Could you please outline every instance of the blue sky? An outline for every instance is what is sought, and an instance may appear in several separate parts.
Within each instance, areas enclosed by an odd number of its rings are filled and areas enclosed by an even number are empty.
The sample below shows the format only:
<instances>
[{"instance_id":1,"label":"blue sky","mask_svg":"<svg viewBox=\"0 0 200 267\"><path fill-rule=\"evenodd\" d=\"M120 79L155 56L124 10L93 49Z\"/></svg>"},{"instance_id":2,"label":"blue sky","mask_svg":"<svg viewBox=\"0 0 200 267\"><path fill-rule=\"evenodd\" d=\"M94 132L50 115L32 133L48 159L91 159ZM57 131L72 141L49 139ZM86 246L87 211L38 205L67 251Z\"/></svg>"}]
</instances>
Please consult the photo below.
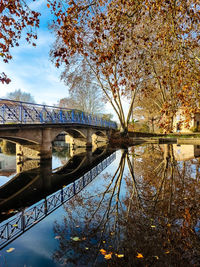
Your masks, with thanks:
<instances>
[{"instance_id":1,"label":"blue sky","mask_svg":"<svg viewBox=\"0 0 200 267\"><path fill-rule=\"evenodd\" d=\"M37 11L41 13L40 20L40 27L37 31L38 37L36 41L36 48L30 45L22 38L20 41L20 46L12 48L11 53L14 58L8 62L10 63L4 63L0 60L0 73L5 72L11 80L10 84L0 84L0 98L5 98L7 93L12 92L19 89L32 95L37 103L51 105L58 104L59 99L68 96L68 88L60 80L61 68L57 69L50 60L49 53L52 45L55 39L55 37L52 32L48 29L48 25L53 18L49 8L47 6L47 0L37 0L34 2L31 0L26 0L30 2L29 7L33 10ZM105 113L111 113L115 116L112 118L117 121L117 117L109 103L107 103ZM127 108L127 103L125 103L125 111Z\"/></svg>"},{"instance_id":2,"label":"blue sky","mask_svg":"<svg viewBox=\"0 0 200 267\"><path fill-rule=\"evenodd\" d=\"M48 1L42 0L37 0L29 5L33 10L37 10L41 13L40 22L40 27L37 31L38 35L37 46L35 47L29 45L23 40L20 41L20 47L14 47L11 51L13 58L7 65L0 60L0 72L4 72L11 78L12 82L8 85L0 84L0 96L1 98L5 97L7 93L19 89L26 92L31 93L35 99L37 103L56 104L60 98L66 97L68 94L68 89L60 80L61 69L57 69L50 60L49 55L50 48L53 43L54 39L53 35L48 29L48 22L50 22L52 18L49 10L46 5Z\"/></svg>"}]
</instances>

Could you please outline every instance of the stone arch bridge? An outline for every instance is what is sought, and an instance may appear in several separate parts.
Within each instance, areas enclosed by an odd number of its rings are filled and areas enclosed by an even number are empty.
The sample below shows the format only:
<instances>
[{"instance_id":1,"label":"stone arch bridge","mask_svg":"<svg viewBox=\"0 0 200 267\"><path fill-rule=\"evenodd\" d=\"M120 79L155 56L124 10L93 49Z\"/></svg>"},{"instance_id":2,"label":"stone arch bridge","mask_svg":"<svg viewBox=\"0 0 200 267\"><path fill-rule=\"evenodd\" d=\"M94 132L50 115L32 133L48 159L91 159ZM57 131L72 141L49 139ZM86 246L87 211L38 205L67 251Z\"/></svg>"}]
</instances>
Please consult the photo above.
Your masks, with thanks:
<instances>
[{"instance_id":1,"label":"stone arch bridge","mask_svg":"<svg viewBox=\"0 0 200 267\"><path fill-rule=\"evenodd\" d=\"M91 115L78 110L69 109L51 106L42 105L23 102L0 99L0 138L8 140L17 144L17 155L27 158L36 158L47 159L52 157L52 143L59 134L64 133L66 134L66 142L69 143L71 148L76 147L88 147L95 146L96 143L101 142L108 142L112 132L116 130L117 126L115 122L104 120L102 118Z\"/></svg>"}]
</instances>

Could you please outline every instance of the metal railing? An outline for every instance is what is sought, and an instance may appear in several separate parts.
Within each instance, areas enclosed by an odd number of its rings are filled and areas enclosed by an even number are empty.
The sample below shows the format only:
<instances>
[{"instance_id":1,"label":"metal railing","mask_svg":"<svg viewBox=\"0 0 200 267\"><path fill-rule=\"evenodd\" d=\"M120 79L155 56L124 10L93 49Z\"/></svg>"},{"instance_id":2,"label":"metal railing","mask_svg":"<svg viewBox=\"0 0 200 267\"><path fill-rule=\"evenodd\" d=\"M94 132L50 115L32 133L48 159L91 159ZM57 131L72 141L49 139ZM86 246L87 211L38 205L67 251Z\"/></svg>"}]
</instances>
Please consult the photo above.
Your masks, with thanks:
<instances>
[{"instance_id":1,"label":"metal railing","mask_svg":"<svg viewBox=\"0 0 200 267\"><path fill-rule=\"evenodd\" d=\"M79 110L63 108L59 107L37 104L24 102L11 100L7 99L0 99L0 124L7 124L11 123L20 124L33 124L37 123L41 124L54 123L58 124L59 123L63 124L64 123L76 123L94 126L99 126L108 128L112 128L116 129L117 125L115 122L104 120L100 117L96 116L83 112Z\"/></svg>"},{"instance_id":2,"label":"metal railing","mask_svg":"<svg viewBox=\"0 0 200 267\"><path fill-rule=\"evenodd\" d=\"M70 199L77 194L93 180L95 179L97 175L101 173L104 169L114 161L116 157L116 152L115 152L85 174L80 178L69 185L56 192L32 206L31 208L25 209L21 212L15 215L10 219L0 225L0 250L7 245L26 231L43 219L59 207L65 202Z\"/></svg>"}]
</instances>

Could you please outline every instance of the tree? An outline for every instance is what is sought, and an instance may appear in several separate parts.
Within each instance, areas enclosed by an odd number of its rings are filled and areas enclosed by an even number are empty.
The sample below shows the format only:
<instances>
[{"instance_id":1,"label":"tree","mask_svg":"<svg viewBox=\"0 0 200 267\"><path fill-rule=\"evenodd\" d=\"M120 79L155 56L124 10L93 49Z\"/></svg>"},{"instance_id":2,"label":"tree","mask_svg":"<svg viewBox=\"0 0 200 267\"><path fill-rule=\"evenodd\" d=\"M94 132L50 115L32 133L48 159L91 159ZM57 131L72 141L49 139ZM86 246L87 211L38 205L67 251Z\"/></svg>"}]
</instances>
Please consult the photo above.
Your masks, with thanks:
<instances>
[{"instance_id":1,"label":"tree","mask_svg":"<svg viewBox=\"0 0 200 267\"><path fill-rule=\"evenodd\" d=\"M66 71L62 74L62 78L64 81L66 85L70 86L69 91L69 96L70 97L61 99L59 103L59 106L64 107L78 109L93 114L102 113L102 112L104 108L104 104L102 94L100 88L96 85L91 82L91 77L89 72L84 75L80 73L79 75L75 68L75 70L67 75Z\"/></svg>"},{"instance_id":2,"label":"tree","mask_svg":"<svg viewBox=\"0 0 200 267\"><path fill-rule=\"evenodd\" d=\"M59 5L57 1L49 1L57 16L57 23L53 26L58 36L51 55L55 60L57 68L62 63L66 64L68 69L74 69L74 61L78 62L88 70L93 73L93 82L99 86L117 114L123 131L127 133L127 128L136 94L140 86L143 82L140 76L139 59L135 60L130 50L131 36L131 29L122 28L118 22L114 19L116 15L118 20L120 14L116 14L116 8L112 5L106 5L106 1L98 1L91 2L87 1L65 2L70 5L64 7ZM125 116L122 104L122 97L130 98L130 107L127 117ZM140 53L136 49L135 54ZM103 8L104 2L105 2L105 8ZM122 41L126 39L126 43Z\"/></svg>"},{"instance_id":3,"label":"tree","mask_svg":"<svg viewBox=\"0 0 200 267\"><path fill-rule=\"evenodd\" d=\"M144 97L143 93L139 93L137 98L136 100L135 107L133 110L133 124L134 120L138 120L140 123L142 122L147 124L153 133L156 129L157 130L159 123L159 121L161 117L161 112L160 114L161 108L159 107L163 105L159 104L161 103L160 95L157 90L152 90L154 91L149 92L149 94L145 96Z\"/></svg>"},{"instance_id":4,"label":"tree","mask_svg":"<svg viewBox=\"0 0 200 267\"><path fill-rule=\"evenodd\" d=\"M26 34L25 40L34 46L37 45L33 41L33 39L37 39L37 35L35 31L36 28L39 27L39 20L38 18L40 14L37 12L31 10L28 6L25 1L19 0L0 0L0 15L1 13L0 22L0 30L1 28L0 37L0 55L3 59L3 62L8 63L9 60L12 59L12 56L9 49L15 46L19 46L19 40L22 35L22 31L25 30ZM0 74L0 82L5 83L9 83L10 79L6 75L4 72ZM34 1L36 0L31 0Z\"/></svg>"},{"instance_id":5,"label":"tree","mask_svg":"<svg viewBox=\"0 0 200 267\"><path fill-rule=\"evenodd\" d=\"M29 93L27 93L20 90L22 89L17 89L19 90L16 90L13 92L8 93L6 96L8 99L19 101L28 102L35 103L34 97Z\"/></svg>"},{"instance_id":6,"label":"tree","mask_svg":"<svg viewBox=\"0 0 200 267\"><path fill-rule=\"evenodd\" d=\"M183 1L154 1L146 0L137 2L137 1L106 0L96 1L79 0L75 1L66 1L66 5L62 5L57 1L49 1L53 11L57 18L53 27L58 37L52 55L58 68L63 63L72 68L74 59L80 62L84 60L94 75L95 81L99 85L118 116L122 129L126 133L135 99L139 91L146 95L151 96L151 92L155 90L161 95L160 111L163 121L161 125L170 131L173 124L173 119L178 109L183 105L188 115L197 108L197 96L199 100L199 75L200 61L198 53L200 31L198 21L200 20L199 5L197 0ZM128 114L125 116L122 103L122 97L129 97L130 103Z\"/></svg>"},{"instance_id":7,"label":"tree","mask_svg":"<svg viewBox=\"0 0 200 267\"><path fill-rule=\"evenodd\" d=\"M155 2L152 6L148 0L147 9L149 14L145 19L146 23L140 33L140 43L145 39L144 49L144 57L143 66L146 72L152 73L146 80L145 92L142 97L153 102L157 107L160 113L160 125L168 131L173 131L173 120L177 110L182 109L189 121L191 114L197 110L200 96L199 85L200 66L197 47L199 47L199 25L197 22L200 18L198 8L198 1L181 1L172 3L171 1Z\"/></svg>"}]
</instances>

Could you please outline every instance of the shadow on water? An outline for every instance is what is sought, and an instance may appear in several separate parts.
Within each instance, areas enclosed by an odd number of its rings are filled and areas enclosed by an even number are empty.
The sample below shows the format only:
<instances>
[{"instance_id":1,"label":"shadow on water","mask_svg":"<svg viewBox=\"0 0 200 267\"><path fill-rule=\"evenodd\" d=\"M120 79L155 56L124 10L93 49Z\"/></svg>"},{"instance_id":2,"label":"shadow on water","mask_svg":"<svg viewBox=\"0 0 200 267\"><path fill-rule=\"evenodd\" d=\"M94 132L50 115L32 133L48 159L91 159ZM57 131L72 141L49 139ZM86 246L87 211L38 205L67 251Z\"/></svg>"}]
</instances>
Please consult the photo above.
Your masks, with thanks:
<instances>
[{"instance_id":1,"label":"shadow on water","mask_svg":"<svg viewBox=\"0 0 200 267\"><path fill-rule=\"evenodd\" d=\"M71 158L68 158L64 165L52 170L52 160L46 160L39 163L40 167L19 173L4 185L0 187L0 219L2 223L0 226L0 248L5 246L11 241L37 223L79 192L88 184L115 159L115 154L107 147L101 147L97 153L93 153L89 150L84 153L78 154ZM60 151L55 155L62 159L67 155L64 151ZM9 216L12 219L8 220ZM13 216L16 212L18 214ZM32 206L31 208L26 208Z\"/></svg>"},{"instance_id":2,"label":"shadow on water","mask_svg":"<svg viewBox=\"0 0 200 267\"><path fill-rule=\"evenodd\" d=\"M66 206L66 215L62 222L54 222L54 228L55 236L57 236L58 247L51 256L55 262L65 266L182 266L200 266L200 185L199 181L200 167L200 156L197 152L197 147L192 146L193 152L193 159L189 161L180 161L180 153L176 154L178 147L174 145L154 145L148 145L121 150L118 165L115 169L114 175L105 175L101 191L97 186L92 193L76 195Z\"/></svg>"}]
</instances>

